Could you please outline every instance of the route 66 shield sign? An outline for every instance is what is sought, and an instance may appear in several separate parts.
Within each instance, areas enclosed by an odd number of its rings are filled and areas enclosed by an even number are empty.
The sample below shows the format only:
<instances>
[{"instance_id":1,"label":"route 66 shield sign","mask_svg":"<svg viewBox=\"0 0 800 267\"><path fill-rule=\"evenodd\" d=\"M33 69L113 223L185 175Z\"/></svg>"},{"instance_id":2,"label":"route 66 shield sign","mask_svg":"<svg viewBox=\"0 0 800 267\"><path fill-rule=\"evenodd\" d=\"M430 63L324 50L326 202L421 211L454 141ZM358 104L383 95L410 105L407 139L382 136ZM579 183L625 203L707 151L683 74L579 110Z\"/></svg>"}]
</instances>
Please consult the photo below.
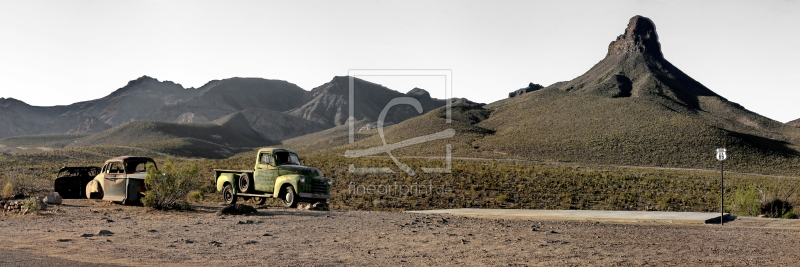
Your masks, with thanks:
<instances>
[{"instance_id":1,"label":"route 66 shield sign","mask_svg":"<svg viewBox=\"0 0 800 267\"><path fill-rule=\"evenodd\" d=\"M724 148L717 148L716 151L716 159L720 161L723 161L727 159L726 149Z\"/></svg>"}]
</instances>

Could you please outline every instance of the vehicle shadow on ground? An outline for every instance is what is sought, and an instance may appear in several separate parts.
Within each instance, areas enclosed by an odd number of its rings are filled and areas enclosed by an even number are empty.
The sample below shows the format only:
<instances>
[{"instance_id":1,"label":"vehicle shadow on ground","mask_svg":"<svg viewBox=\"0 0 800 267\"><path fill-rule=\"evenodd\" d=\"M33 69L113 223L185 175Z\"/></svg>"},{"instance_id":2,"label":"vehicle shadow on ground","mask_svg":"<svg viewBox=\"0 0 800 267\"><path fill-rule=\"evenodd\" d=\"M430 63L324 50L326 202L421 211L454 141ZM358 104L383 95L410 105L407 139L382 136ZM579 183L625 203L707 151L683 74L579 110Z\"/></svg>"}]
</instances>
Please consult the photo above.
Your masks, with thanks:
<instances>
[{"instance_id":1,"label":"vehicle shadow on ground","mask_svg":"<svg viewBox=\"0 0 800 267\"><path fill-rule=\"evenodd\" d=\"M266 206L253 206L258 211L254 213L238 215L234 214L223 214L219 216L240 216L263 217L274 216L279 215L296 216L319 217L328 217L338 213L332 211L312 210ZM222 205L217 206L209 205L199 205L195 207L195 212L210 213L217 213L226 207Z\"/></svg>"}]
</instances>

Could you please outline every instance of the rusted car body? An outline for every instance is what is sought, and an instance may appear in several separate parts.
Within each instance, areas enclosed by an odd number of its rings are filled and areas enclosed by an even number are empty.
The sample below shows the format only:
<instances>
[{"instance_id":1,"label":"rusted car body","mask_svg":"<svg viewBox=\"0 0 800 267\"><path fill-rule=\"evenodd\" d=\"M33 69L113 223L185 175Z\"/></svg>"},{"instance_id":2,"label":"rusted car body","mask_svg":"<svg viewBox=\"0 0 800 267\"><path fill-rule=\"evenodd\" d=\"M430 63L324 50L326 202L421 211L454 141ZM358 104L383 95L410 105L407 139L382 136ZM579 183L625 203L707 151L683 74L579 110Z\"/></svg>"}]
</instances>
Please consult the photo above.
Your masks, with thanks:
<instances>
[{"instance_id":1,"label":"rusted car body","mask_svg":"<svg viewBox=\"0 0 800 267\"><path fill-rule=\"evenodd\" d=\"M87 167L64 167L57 172L57 177L54 183L54 191L59 193L61 197L66 199L75 198L86 198L85 191L86 185L96 177L100 172L101 167L92 166Z\"/></svg>"},{"instance_id":2,"label":"rusted car body","mask_svg":"<svg viewBox=\"0 0 800 267\"><path fill-rule=\"evenodd\" d=\"M139 204L147 189L144 181L146 174L146 166L149 162L156 166L154 160L148 157L128 156L123 156L110 159L106 161L99 174L91 181L86 185L86 196L91 199L100 199L127 204Z\"/></svg>"}]
</instances>

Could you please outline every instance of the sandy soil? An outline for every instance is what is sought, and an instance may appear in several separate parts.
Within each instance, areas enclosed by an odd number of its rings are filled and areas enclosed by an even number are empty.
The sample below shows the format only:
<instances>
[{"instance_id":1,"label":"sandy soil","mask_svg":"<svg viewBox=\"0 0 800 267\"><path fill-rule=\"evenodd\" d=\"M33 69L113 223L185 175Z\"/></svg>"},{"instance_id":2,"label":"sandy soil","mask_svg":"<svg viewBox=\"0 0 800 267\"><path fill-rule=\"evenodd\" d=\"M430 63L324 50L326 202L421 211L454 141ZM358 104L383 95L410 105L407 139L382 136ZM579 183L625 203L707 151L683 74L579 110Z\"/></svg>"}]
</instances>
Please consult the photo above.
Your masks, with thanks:
<instances>
[{"instance_id":1,"label":"sandy soil","mask_svg":"<svg viewBox=\"0 0 800 267\"><path fill-rule=\"evenodd\" d=\"M215 212L223 207L217 203L200 203L196 212L161 212L142 207L124 206L93 200L65 200L65 205L51 205L46 212L33 215L0 215L0 266L32 266L51 265L74 266L263 266L267 265L286 266L454 266L629 266L650 265L687 266L796 265L800 255L800 227L768 227L760 223L734 221L724 226L643 222L568 221L516 218L485 218L391 212L339 211L311 211L259 206L258 212L247 216L235 215L216 216ZM111 231L114 235L81 237L85 234L96 234L101 230Z\"/></svg>"}]
</instances>

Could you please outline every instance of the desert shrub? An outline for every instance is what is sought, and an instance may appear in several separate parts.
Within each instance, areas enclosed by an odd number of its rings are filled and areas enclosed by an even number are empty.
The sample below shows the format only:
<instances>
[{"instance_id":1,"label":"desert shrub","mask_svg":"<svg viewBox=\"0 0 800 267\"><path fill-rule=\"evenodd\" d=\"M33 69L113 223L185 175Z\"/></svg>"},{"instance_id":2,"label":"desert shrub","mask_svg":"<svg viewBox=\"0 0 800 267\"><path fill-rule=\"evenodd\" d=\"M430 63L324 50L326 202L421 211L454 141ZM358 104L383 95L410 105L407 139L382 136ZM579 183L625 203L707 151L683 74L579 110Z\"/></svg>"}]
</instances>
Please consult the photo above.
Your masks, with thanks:
<instances>
[{"instance_id":1,"label":"desert shrub","mask_svg":"<svg viewBox=\"0 0 800 267\"><path fill-rule=\"evenodd\" d=\"M11 169L7 171L8 175L2 191L2 198L9 198L32 195L43 188L45 184L33 171L26 169Z\"/></svg>"},{"instance_id":2,"label":"desert shrub","mask_svg":"<svg viewBox=\"0 0 800 267\"><path fill-rule=\"evenodd\" d=\"M144 198L142 198L142 205L149 207L163 210L176 209L190 209L191 207L186 199L187 194L199 187L198 177L198 167L197 163L188 164L176 164L169 158L161 170L156 169L152 164L147 164L147 174L145 180L148 190Z\"/></svg>"},{"instance_id":3,"label":"desert shrub","mask_svg":"<svg viewBox=\"0 0 800 267\"><path fill-rule=\"evenodd\" d=\"M34 212L42 210L42 208L39 203L39 200L35 197L30 197L30 198L23 202L22 204L23 208L29 212Z\"/></svg>"},{"instance_id":4,"label":"desert shrub","mask_svg":"<svg viewBox=\"0 0 800 267\"><path fill-rule=\"evenodd\" d=\"M203 201L205 198L205 196L202 190L192 190L188 195L188 197L190 201L199 202Z\"/></svg>"},{"instance_id":5,"label":"desert shrub","mask_svg":"<svg viewBox=\"0 0 800 267\"><path fill-rule=\"evenodd\" d=\"M756 216L760 215L761 201L762 197L760 191L753 185L751 185L746 187L735 190L730 200L729 209L732 214L742 216Z\"/></svg>"},{"instance_id":6,"label":"desert shrub","mask_svg":"<svg viewBox=\"0 0 800 267\"><path fill-rule=\"evenodd\" d=\"M781 218L793 216L790 214L793 210L792 204L787 201L776 198L771 198L771 199L762 204L760 209L761 213L771 218Z\"/></svg>"},{"instance_id":7,"label":"desert shrub","mask_svg":"<svg viewBox=\"0 0 800 267\"><path fill-rule=\"evenodd\" d=\"M771 218L798 218L798 210L793 203L792 198L797 188L787 187L779 189L764 189L754 185L750 185L738 189L734 191L731 202L728 207L733 214L747 216L755 216L764 215Z\"/></svg>"},{"instance_id":8,"label":"desert shrub","mask_svg":"<svg viewBox=\"0 0 800 267\"><path fill-rule=\"evenodd\" d=\"M12 198L15 196L15 192L16 190L13 183L9 181L10 182L6 182L2 190L2 192L0 192L0 198L6 199L8 198Z\"/></svg>"}]
</instances>

